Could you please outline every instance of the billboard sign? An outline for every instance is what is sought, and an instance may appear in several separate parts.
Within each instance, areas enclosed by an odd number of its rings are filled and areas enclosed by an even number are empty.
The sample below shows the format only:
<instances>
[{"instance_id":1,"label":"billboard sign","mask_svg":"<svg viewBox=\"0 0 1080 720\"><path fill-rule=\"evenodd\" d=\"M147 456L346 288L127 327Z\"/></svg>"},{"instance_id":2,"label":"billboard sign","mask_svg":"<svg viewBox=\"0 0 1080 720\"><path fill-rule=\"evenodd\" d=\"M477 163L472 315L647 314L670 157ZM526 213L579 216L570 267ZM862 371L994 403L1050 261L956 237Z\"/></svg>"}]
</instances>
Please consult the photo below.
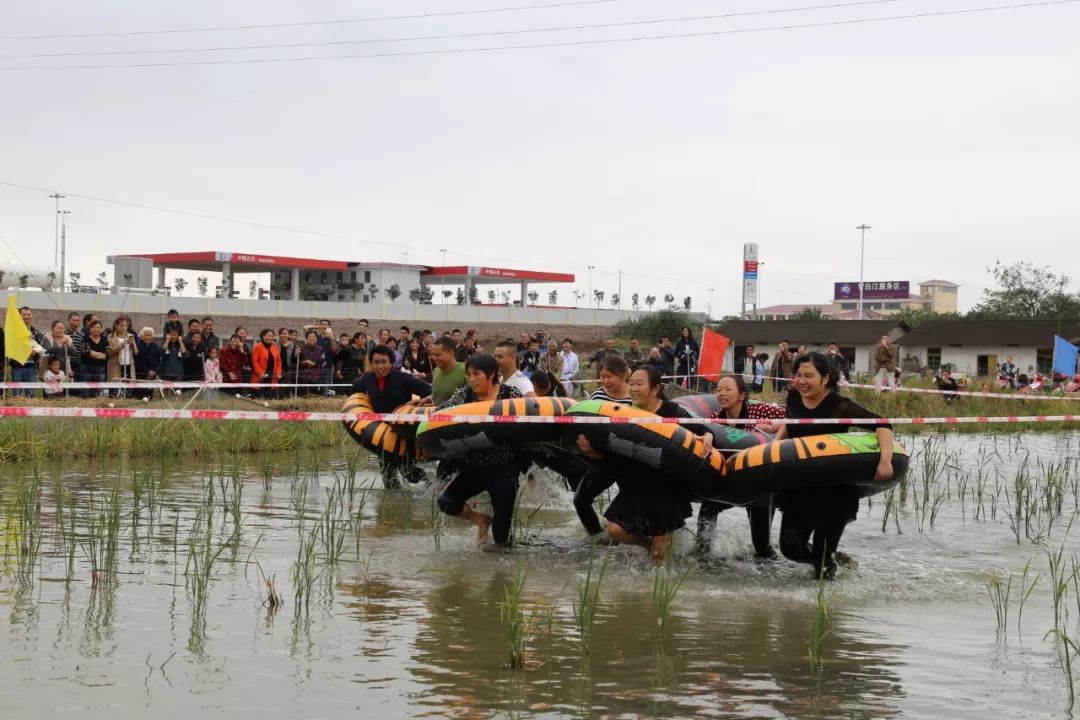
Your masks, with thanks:
<instances>
[{"instance_id":1,"label":"billboard sign","mask_svg":"<svg viewBox=\"0 0 1080 720\"><path fill-rule=\"evenodd\" d=\"M742 280L743 284L742 301L744 311L747 305L757 306L759 293L758 292L759 274L758 247L757 243L744 243L743 269Z\"/></svg>"},{"instance_id":2,"label":"billboard sign","mask_svg":"<svg viewBox=\"0 0 1080 720\"><path fill-rule=\"evenodd\" d=\"M863 300L908 300L910 295L910 281L879 281L877 282L865 282ZM859 282L854 282L834 283L834 300L859 300Z\"/></svg>"}]
</instances>

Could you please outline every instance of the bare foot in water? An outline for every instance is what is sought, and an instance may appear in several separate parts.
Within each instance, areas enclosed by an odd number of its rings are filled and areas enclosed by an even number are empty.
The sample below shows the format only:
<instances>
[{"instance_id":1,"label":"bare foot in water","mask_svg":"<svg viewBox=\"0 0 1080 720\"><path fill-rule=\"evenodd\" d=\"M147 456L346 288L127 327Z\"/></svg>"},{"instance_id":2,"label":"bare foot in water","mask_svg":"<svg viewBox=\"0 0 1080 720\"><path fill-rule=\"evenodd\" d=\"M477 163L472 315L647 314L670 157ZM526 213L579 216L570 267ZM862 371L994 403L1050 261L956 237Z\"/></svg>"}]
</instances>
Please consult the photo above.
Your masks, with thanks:
<instances>
[{"instance_id":1,"label":"bare foot in water","mask_svg":"<svg viewBox=\"0 0 1080 720\"><path fill-rule=\"evenodd\" d=\"M481 515L477 520L477 544L482 545L487 541L489 533L489 529L493 519L491 516L485 515Z\"/></svg>"}]
</instances>

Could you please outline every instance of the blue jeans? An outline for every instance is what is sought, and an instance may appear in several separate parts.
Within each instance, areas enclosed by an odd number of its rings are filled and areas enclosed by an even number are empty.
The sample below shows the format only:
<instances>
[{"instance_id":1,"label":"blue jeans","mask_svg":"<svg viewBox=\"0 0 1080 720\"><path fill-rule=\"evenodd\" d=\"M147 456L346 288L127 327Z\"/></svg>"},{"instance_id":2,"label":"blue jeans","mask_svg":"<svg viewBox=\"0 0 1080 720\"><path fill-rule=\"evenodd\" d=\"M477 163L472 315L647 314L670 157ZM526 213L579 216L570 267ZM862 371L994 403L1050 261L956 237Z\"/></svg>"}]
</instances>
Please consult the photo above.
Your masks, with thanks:
<instances>
[{"instance_id":1,"label":"blue jeans","mask_svg":"<svg viewBox=\"0 0 1080 720\"><path fill-rule=\"evenodd\" d=\"M85 382L106 382L107 376L107 372L105 367L88 366L82 368L82 380ZM82 397L89 398L107 391L96 390L92 389L87 389L82 391Z\"/></svg>"},{"instance_id":2,"label":"blue jeans","mask_svg":"<svg viewBox=\"0 0 1080 720\"><path fill-rule=\"evenodd\" d=\"M34 365L29 367L12 367L11 377L13 382L37 382L37 370ZM34 397L37 391L32 389L17 389L12 392L13 397L23 396L28 397Z\"/></svg>"}]
</instances>

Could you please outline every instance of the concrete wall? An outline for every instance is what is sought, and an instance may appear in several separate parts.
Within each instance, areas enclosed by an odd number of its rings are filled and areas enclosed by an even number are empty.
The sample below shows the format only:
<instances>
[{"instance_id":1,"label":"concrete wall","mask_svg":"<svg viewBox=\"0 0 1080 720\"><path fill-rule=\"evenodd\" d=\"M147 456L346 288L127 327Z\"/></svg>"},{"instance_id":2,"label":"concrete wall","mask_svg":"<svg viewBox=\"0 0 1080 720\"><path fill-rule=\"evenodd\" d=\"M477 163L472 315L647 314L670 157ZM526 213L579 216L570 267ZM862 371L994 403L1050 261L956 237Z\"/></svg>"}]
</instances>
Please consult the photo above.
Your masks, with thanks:
<instances>
[{"instance_id":1,"label":"concrete wall","mask_svg":"<svg viewBox=\"0 0 1080 720\"><path fill-rule=\"evenodd\" d=\"M483 338L516 337L519 332L543 329L557 336L592 341L606 337L615 322L641 314L629 310L567 309L505 306L433 305L376 303L372 304L328 302L253 300L193 297L56 293L13 291L18 306L30 306L35 312L35 326L44 331L52 319L64 319L69 311L99 313L106 322L121 313L131 315L136 326L150 325L159 332L169 309L176 308L182 319L211 316L219 321L219 327L230 330L241 323L251 331L261 327L296 326L326 318L338 332L354 331L360 318L368 319L373 328L405 325L435 329L476 328Z\"/></svg>"},{"instance_id":2,"label":"concrete wall","mask_svg":"<svg viewBox=\"0 0 1080 720\"><path fill-rule=\"evenodd\" d=\"M996 355L998 364L1004 363L1007 356L1012 355L1016 366L1024 373L1035 367L1038 348L1001 345L968 345L964 346L944 346L940 348L942 364L953 364L958 371L974 376L977 371L977 356L982 355ZM928 347L923 346L902 346L902 357L911 355L918 358L921 366L926 367ZM997 370L991 367L990 374L995 375Z\"/></svg>"}]
</instances>

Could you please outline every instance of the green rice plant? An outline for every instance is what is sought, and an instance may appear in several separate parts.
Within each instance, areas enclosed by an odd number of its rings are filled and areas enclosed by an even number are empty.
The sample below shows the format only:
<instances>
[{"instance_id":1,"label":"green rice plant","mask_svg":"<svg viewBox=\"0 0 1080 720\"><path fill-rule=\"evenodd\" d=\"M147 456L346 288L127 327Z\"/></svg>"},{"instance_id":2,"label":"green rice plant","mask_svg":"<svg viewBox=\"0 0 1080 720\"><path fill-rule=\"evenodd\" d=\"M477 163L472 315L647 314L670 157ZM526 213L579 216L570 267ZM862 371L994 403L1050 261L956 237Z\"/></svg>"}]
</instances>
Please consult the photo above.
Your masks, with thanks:
<instances>
[{"instance_id":1,"label":"green rice plant","mask_svg":"<svg viewBox=\"0 0 1080 720\"><path fill-rule=\"evenodd\" d=\"M438 498L439 492L437 488L430 494L429 517L433 543L436 551L441 550L441 541L445 527L444 515L438 506Z\"/></svg>"},{"instance_id":2,"label":"green rice plant","mask_svg":"<svg viewBox=\"0 0 1080 720\"><path fill-rule=\"evenodd\" d=\"M824 567L819 574L816 596L816 603L809 650L809 661L812 674L816 675L820 673L823 664L822 653L824 640L828 633L828 604L825 590L826 586Z\"/></svg>"},{"instance_id":3,"label":"green rice plant","mask_svg":"<svg viewBox=\"0 0 1080 720\"><path fill-rule=\"evenodd\" d=\"M309 533L300 532L299 543L296 559L290 569L290 579L293 585L294 595L294 609L297 614L309 610L312 590L318 575L316 568L317 561L318 541L317 534L319 530L317 526Z\"/></svg>"},{"instance_id":4,"label":"green rice plant","mask_svg":"<svg viewBox=\"0 0 1080 720\"><path fill-rule=\"evenodd\" d=\"M345 489L340 482L336 482L332 488L327 489L326 503L322 514L319 519L316 529L323 551L323 557L326 563L333 565L338 563L344 552L344 545L345 535L350 523L348 512L344 502Z\"/></svg>"},{"instance_id":5,"label":"green rice plant","mask_svg":"<svg viewBox=\"0 0 1080 720\"><path fill-rule=\"evenodd\" d=\"M535 541L546 528L546 525L535 526L536 518L546 503L541 503L530 511L526 511L521 505L523 493L519 491L515 498L515 503L513 513L513 524L512 531L515 544L527 545Z\"/></svg>"},{"instance_id":6,"label":"green rice plant","mask_svg":"<svg viewBox=\"0 0 1080 720\"><path fill-rule=\"evenodd\" d=\"M654 572L654 580L651 597L652 606L656 617L656 632L659 637L663 635L669 623L674 609L676 597L690 571L686 571L681 574L676 574L672 566L672 560L673 554L669 554L667 563L656 568Z\"/></svg>"},{"instance_id":7,"label":"green rice plant","mask_svg":"<svg viewBox=\"0 0 1080 720\"><path fill-rule=\"evenodd\" d=\"M899 512L900 502L898 502L896 495L896 488L891 488L886 495L884 512L882 520L882 533L886 532L890 516L893 518L897 534L903 534L900 525Z\"/></svg>"},{"instance_id":8,"label":"green rice plant","mask_svg":"<svg viewBox=\"0 0 1080 720\"><path fill-rule=\"evenodd\" d=\"M119 490L114 488L98 502L92 494L87 500L87 512L84 518L83 525L86 530L85 539L82 545L84 554L91 564L92 589L101 584L111 585L115 582L120 544L119 540L122 514L122 501Z\"/></svg>"},{"instance_id":9,"label":"green rice plant","mask_svg":"<svg viewBox=\"0 0 1080 720\"><path fill-rule=\"evenodd\" d=\"M1017 627L1018 635L1022 630L1021 626L1024 607L1026 602L1036 587L1042 575L1037 575L1028 583L1033 558L1029 558L1023 570L1020 586L1020 596L1017 621Z\"/></svg>"},{"instance_id":10,"label":"green rice plant","mask_svg":"<svg viewBox=\"0 0 1080 720\"><path fill-rule=\"evenodd\" d=\"M275 464L273 458L267 454L260 455L260 472L264 489L269 490L271 489L275 472Z\"/></svg>"},{"instance_id":11,"label":"green rice plant","mask_svg":"<svg viewBox=\"0 0 1080 720\"><path fill-rule=\"evenodd\" d=\"M1047 637L1054 637L1057 642L1062 670L1065 675L1068 698L1067 710L1070 717L1075 704L1076 691L1075 686L1076 679L1072 670L1073 665L1080 657L1080 647L1075 639L1059 628L1055 628L1048 631L1044 637L1044 642Z\"/></svg>"},{"instance_id":12,"label":"green rice plant","mask_svg":"<svg viewBox=\"0 0 1080 720\"><path fill-rule=\"evenodd\" d=\"M591 654L592 631L599 604L600 590L610 557L610 552L605 554L603 561L596 568L596 548L595 543L590 547L589 560L583 581L579 585L577 597L573 602L573 615L577 628L582 654L587 656Z\"/></svg>"},{"instance_id":13,"label":"green rice plant","mask_svg":"<svg viewBox=\"0 0 1080 720\"><path fill-rule=\"evenodd\" d=\"M13 540L13 547L4 552L9 555L13 551L16 557L15 568L16 577L20 584L28 585L33 582L34 572L37 567L44 531L41 521L41 479L40 466L35 462L30 477L17 482L14 487L13 512L6 513L8 528L4 536L10 535Z\"/></svg>"},{"instance_id":14,"label":"green rice plant","mask_svg":"<svg viewBox=\"0 0 1080 720\"><path fill-rule=\"evenodd\" d=\"M509 656L509 668L514 669L524 669L529 636L528 623L524 607L524 588L527 572L523 562L518 567L512 580L503 587L502 598L499 604L500 621L506 627Z\"/></svg>"},{"instance_id":15,"label":"green rice plant","mask_svg":"<svg viewBox=\"0 0 1080 720\"><path fill-rule=\"evenodd\" d=\"M1007 625L1013 579L1010 572L1007 583L1003 583L1001 578L996 572L987 583L987 591L994 608L997 624L997 630L999 634L1005 632Z\"/></svg>"}]
</instances>

